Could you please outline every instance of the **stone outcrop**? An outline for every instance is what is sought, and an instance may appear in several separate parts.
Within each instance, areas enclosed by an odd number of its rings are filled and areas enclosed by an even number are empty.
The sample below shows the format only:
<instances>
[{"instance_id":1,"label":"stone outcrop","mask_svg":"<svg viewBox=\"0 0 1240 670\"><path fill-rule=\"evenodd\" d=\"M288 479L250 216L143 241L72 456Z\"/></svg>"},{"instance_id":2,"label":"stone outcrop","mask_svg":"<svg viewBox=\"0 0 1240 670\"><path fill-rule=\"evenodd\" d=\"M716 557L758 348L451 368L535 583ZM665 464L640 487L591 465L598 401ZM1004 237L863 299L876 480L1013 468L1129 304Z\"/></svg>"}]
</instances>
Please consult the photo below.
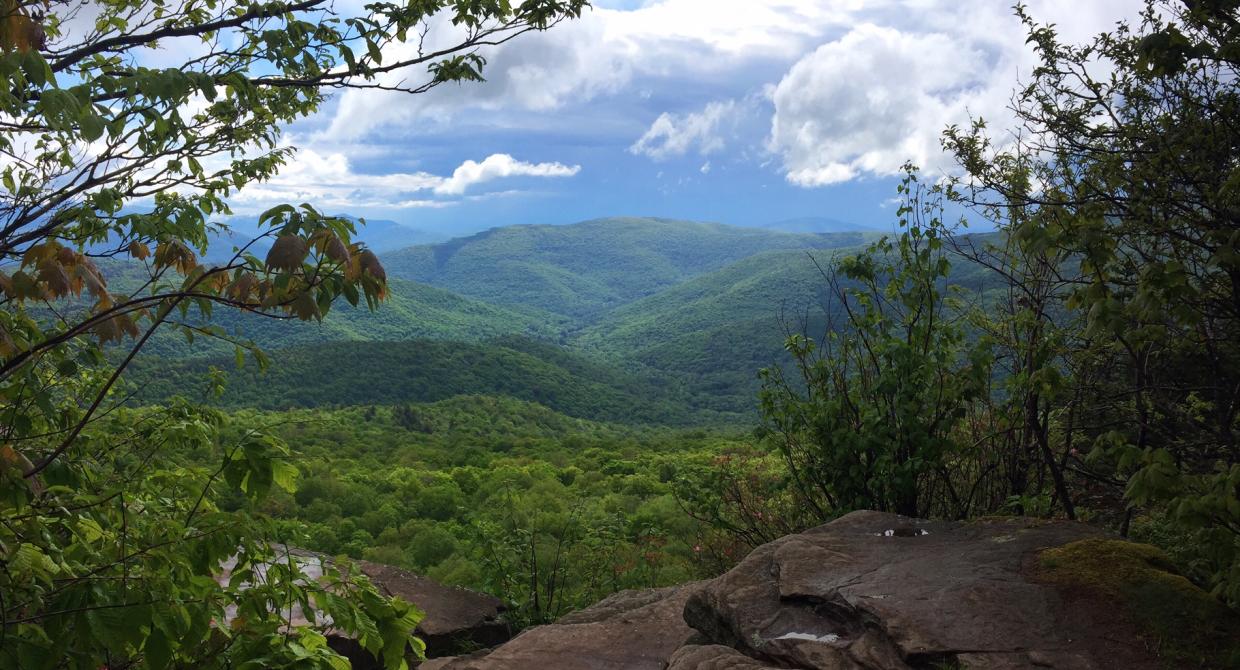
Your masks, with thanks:
<instances>
[{"instance_id":1,"label":"stone outcrop","mask_svg":"<svg viewBox=\"0 0 1240 670\"><path fill-rule=\"evenodd\" d=\"M1028 578L1031 563L1040 551L1096 536L1097 531L1081 524L1024 520L1001 520L964 523L918 521L874 512L858 512L816 529L770 543L755 550L733 570L695 592L686 605L685 619L708 640L778 667L854 670L917 668L956 663L979 668L1105 668L1089 635L1064 624L1069 613L1057 588ZM699 651L691 662L679 661L674 668L711 667ZM1143 667L1137 658L1126 667ZM718 658L733 658L730 650Z\"/></svg>"},{"instance_id":2,"label":"stone outcrop","mask_svg":"<svg viewBox=\"0 0 1240 670\"><path fill-rule=\"evenodd\" d=\"M667 667L668 658L689 639L693 632L682 617L686 601L702 584L696 583L678 587L617 593L589 608L573 613L552 624L528 629L509 642L493 650L461 658L431 660L421 665L420 670L611 670L622 668L629 670L661 670Z\"/></svg>"},{"instance_id":3,"label":"stone outcrop","mask_svg":"<svg viewBox=\"0 0 1240 670\"><path fill-rule=\"evenodd\" d=\"M1085 524L1024 519L989 519L967 522L931 522L872 512L857 512L815 529L758 547L734 569L717 579L676 589L622 593L552 625L531 629L498 648L469 658L443 659L423 665L429 670L626 669L717 670L918 670L930 668L1103 670L1111 668L1228 667L1240 662L1240 626L1235 615L1173 571L1152 547L1119 541Z\"/></svg>"}]
</instances>

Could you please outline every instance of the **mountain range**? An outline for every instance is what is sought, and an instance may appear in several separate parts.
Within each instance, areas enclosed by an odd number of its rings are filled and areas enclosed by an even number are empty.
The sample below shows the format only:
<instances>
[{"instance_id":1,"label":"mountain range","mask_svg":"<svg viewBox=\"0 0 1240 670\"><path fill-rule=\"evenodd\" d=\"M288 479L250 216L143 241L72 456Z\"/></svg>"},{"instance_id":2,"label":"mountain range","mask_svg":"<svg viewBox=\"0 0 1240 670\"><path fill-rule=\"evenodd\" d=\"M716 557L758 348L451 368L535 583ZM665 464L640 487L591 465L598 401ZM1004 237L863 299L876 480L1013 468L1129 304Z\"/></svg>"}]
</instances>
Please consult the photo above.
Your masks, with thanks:
<instances>
[{"instance_id":1,"label":"mountain range","mask_svg":"<svg viewBox=\"0 0 1240 670\"><path fill-rule=\"evenodd\" d=\"M570 415L611 421L693 423L753 415L756 408L757 370L784 360L783 343L790 327L823 315L825 281L820 270L839 254L854 253L878 234L853 230L827 233L797 232L652 218L609 218L559 226L529 225L502 227L438 243L413 245L379 254L390 278L390 299L376 312L339 305L320 323L292 323L220 311L213 321L238 337L253 339L272 355L273 371L264 377L247 370L231 372L230 388L220 400L225 405L306 406L412 402L470 393L500 394L543 403ZM232 348L218 341L198 339L191 345L170 334L154 339L148 352L165 361L161 373L171 379L215 367L232 368ZM158 383L141 363L134 371L145 400L157 400L186 385Z\"/></svg>"}]
</instances>

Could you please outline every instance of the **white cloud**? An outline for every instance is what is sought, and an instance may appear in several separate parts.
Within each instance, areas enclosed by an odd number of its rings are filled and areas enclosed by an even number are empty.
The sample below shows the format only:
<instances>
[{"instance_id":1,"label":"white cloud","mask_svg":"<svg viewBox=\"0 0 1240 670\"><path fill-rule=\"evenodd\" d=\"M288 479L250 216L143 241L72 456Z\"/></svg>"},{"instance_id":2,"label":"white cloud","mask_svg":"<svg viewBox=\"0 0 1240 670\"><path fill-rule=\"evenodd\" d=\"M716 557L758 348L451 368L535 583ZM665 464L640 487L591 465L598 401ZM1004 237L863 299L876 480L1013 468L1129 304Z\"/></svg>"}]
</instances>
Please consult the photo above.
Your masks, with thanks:
<instances>
[{"instance_id":1,"label":"white cloud","mask_svg":"<svg viewBox=\"0 0 1240 670\"><path fill-rule=\"evenodd\" d=\"M565 177L577 174L581 166L569 166L559 163L531 163L520 161L507 154L493 154L480 161L466 160L447 177L426 172L370 174L356 172L345 153L320 153L310 149L301 149L276 177L268 181L247 186L230 200L238 211L247 212L285 202L309 202L323 208L373 208L386 209L439 208L454 205L469 187L498 179L520 176L537 177Z\"/></svg>"},{"instance_id":2,"label":"white cloud","mask_svg":"<svg viewBox=\"0 0 1240 670\"><path fill-rule=\"evenodd\" d=\"M873 25L861 25L838 40L822 46L796 63L778 84L772 95L775 110L768 147L781 156L788 180L799 185L814 186L846 181L862 174L891 174L908 159L931 169L938 156L939 134L947 123L965 120L970 113L991 115L997 97L989 95L989 82L993 81L994 55L942 33L912 34Z\"/></svg>"},{"instance_id":3,"label":"white cloud","mask_svg":"<svg viewBox=\"0 0 1240 670\"><path fill-rule=\"evenodd\" d=\"M704 175L709 174L712 168L712 165L710 161L706 161L698 170Z\"/></svg>"},{"instance_id":4,"label":"white cloud","mask_svg":"<svg viewBox=\"0 0 1240 670\"><path fill-rule=\"evenodd\" d=\"M970 118L984 118L1000 132L1014 122L1008 106L1021 76L1028 76L1036 64L1022 28L1005 3L950 3L945 0L909 0L903 4L913 21L888 20L897 26L863 23L807 54L790 67L770 95L775 108L766 147L780 159L786 180L807 187L839 183L859 177L894 174L908 160L935 174L953 169L952 161L940 150L941 133L949 124L966 124ZM1077 43L1113 26L1117 19L1136 16L1140 0L1093 3L1044 0L1030 3L1030 13L1040 23L1056 23L1063 39Z\"/></svg>"},{"instance_id":5,"label":"white cloud","mask_svg":"<svg viewBox=\"0 0 1240 670\"><path fill-rule=\"evenodd\" d=\"M439 194L456 195L462 194L469 186L500 178L519 176L550 177L567 177L576 175L580 170L580 165L569 166L556 162L548 162L535 164L519 161L506 154L494 154L479 162L467 160L454 170L453 175L434 187L434 191Z\"/></svg>"},{"instance_id":6,"label":"white cloud","mask_svg":"<svg viewBox=\"0 0 1240 670\"><path fill-rule=\"evenodd\" d=\"M349 90L337 98L314 141L321 144L379 137L398 144L422 133L458 132L474 123L490 133L537 127L548 133L623 133L644 107L655 120L628 149L656 160L691 154L714 157L739 145L745 153L762 144L753 161L771 161L790 182L809 187L892 173L907 159L934 171L948 166L938 147L943 127L982 115L996 128L1007 127L1010 92L1035 64L1023 30L1007 2L978 0L649 0L596 8L578 20L483 51L489 61L486 83L442 86L418 97L376 90ZM1112 26L1118 18L1134 18L1143 0L1028 0L1030 12L1039 22L1054 22L1063 39L1078 42ZM460 29L437 17L423 47L432 51L460 39ZM717 99L703 108L686 110L667 104L689 94ZM596 119L590 104L606 96L616 116ZM395 46L385 54L385 62L411 54L415 45ZM755 115L770 110L774 107L764 132L752 128ZM769 93L757 104L745 94L766 85ZM396 84L410 72L381 77L383 83Z\"/></svg>"},{"instance_id":7,"label":"white cloud","mask_svg":"<svg viewBox=\"0 0 1240 670\"><path fill-rule=\"evenodd\" d=\"M706 155L722 150L725 144L723 134L727 126L734 126L738 111L735 101L710 102L701 111L680 115L663 112L650 127L629 149L631 153L644 155L656 160L683 155L695 149L699 154Z\"/></svg>"},{"instance_id":8,"label":"white cloud","mask_svg":"<svg viewBox=\"0 0 1240 670\"><path fill-rule=\"evenodd\" d=\"M444 85L418 97L377 90L351 90L342 95L324 137L359 138L378 129L425 128L425 120L455 121L469 108L505 112L499 123L510 121L510 111L549 111L627 90L634 82L700 76L726 79L730 72L756 61L791 61L830 27L846 25L862 5L882 7L896 0L838 0L831 2L799 0L657 0L629 10L595 7L580 18L484 51L489 63L484 84ZM460 31L441 17L431 22L426 51L442 48L460 38ZM390 46L384 62L414 54L417 44ZM412 73L400 73L380 78L385 84L395 84ZM640 99L642 86L632 94Z\"/></svg>"}]
</instances>

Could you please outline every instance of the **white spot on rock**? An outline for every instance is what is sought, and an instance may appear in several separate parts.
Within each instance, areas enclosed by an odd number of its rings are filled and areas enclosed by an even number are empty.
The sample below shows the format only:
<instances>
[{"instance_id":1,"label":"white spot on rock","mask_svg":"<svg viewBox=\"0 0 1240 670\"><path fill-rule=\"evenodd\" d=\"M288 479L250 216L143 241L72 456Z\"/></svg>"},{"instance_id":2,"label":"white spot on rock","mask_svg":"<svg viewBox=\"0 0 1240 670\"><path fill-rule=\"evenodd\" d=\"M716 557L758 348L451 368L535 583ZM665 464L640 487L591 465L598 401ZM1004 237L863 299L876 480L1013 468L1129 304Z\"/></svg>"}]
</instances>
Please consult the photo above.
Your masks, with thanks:
<instances>
[{"instance_id":1,"label":"white spot on rock","mask_svg":"<svg viewBox=\"0 0 1240 670\"><path fill-rule=\"evenodd\" d=\"M807 633L790 632L780 636L775 640L800 640L825 643L830 644L840 641L840 636L836 634L829 634L818 636Z\"/></svg>"}]
</instances>

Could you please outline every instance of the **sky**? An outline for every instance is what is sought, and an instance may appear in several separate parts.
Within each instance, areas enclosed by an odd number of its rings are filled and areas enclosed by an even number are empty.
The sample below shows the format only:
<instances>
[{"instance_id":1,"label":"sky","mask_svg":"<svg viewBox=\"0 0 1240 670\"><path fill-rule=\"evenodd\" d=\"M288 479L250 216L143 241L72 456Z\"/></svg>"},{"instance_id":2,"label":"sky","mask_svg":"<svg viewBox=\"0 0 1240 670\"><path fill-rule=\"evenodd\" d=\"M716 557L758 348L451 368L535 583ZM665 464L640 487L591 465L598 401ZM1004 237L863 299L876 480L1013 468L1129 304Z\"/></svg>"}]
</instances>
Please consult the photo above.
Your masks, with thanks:
<instances>
[{"instance_id":1,"label":"sky","mask_svg":"<svg viewBox=\"0 0 1240 670\"><path fill-rule=\"evenodd\" d=\"M934 175L953 169L938 147L943 128L981 116L996 130L1011 126L1011 93L1036 64L1008 0L597 0L584 17L488 51L487 82L444 86L420 95L357 89L335 95L316 115L287 129L284 140L299 149L295 158L276 180L244 190L234 203L239 213L257 211L278 202L311 201L332 212L387 219L443 234L462 234L501 225L536 223L559 224L606 216L655 216L755 226L796 217L827 217L866 226L891 227L900 166L910 160ZM1062 38L1079 42L1138 14L1141 0L1028 0L1029 12L1041 23L1055 23ZM451 27L434 25L431 40L451 40Z\"/></svg>"}]
</instances>

